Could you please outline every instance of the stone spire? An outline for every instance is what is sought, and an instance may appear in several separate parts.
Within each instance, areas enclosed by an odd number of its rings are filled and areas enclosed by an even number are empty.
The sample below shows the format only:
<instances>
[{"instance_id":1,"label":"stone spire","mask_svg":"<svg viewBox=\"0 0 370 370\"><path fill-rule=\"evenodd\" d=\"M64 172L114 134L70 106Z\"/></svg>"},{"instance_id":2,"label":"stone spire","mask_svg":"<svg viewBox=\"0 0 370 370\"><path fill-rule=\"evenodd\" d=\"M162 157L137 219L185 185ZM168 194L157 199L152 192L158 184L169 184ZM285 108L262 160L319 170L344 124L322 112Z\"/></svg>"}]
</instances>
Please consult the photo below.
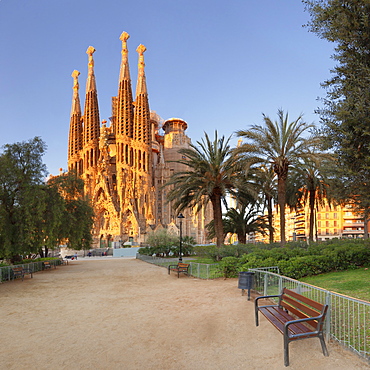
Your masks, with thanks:
<instances>
[{"instance_id":1,"label":"stone spire","mask_svg":"<svg viewBox=\"0 0 370 370\"><path fill-rule=\"evenodd\" d=\"M133 101L131 83L129 68L128 57L127 41L130 36L127 32L123 32L120 37L120 39L122 42L122 50L121 52L122 56L120 70L119 85L118 92L118 96L116 100L115 115L116 115L115 122L115 132L118 138L120 137L133 138Z\"/></svg>"},{"instance_id":2,"label":"stone spire","mask_svg":"<svg viewBox=\"0 0 370 370\"><path fill-rule=\"evenodd\" d=\"M100 128L100 123L98 102L97 95L96 85L94 73L94 65L93 54L95 50L91 45L86 52L88 55L88 74L86 86L86 91L84 113L84 130L83 128L84 136L83 134L84 140L83 139L84 146L92 143L97 144L99 138ZM96 158L89 160L90 165L96 164Z\"/></svg>"},{"instance_id":3,"label":"stone spire","mask_svg":"<svg viewBox=\"0 0 370 370\"><path fill-rule=\"evenodd\" d=\"M146 51L146 47L143 45L139 45L136 51L137 51L139 55L138 68L138 76L136 90L135 112L134 121L134 138L150 146L151 140L151 135L150 114L148 98L146 83L145 73L144 52Z\"/></svg>"},{"instance_id":4,"label":"stone spire","mask_svg":"<svg viewBox=\"0 0 370 370\"><path fill-rule=\"evenodd\" d=\"M122 42L122 48L121 52L122 58L121 56L120 76L120 81L125 80L123 79L130 80L130 76L128 58L127 40L129 39L130 35L126 32L122 32L120 39Z\"/></svg>"},{"instance_id":5,"label":"stone spire","mask_svg":"<svg viewBox=\"0 0 370 370\"><path fill-rule=\"evenodd\" d=\"M74 70L71 76L73 77L73 95L71 112L70 119L69 141L68 150L68 164L70 169L80 170L78 167L79 157L79 153L82 148L82 128L81 109L79 95L79 89L78 76L80 75L80 71Z\"/></svg>"},{"instance_id":6,"label":"stone spire","mask_svg":"<svg viewBox=\"0 0 370 370\"><path fill-rule=\"evenodd\" d=\"M90 91L95 91L96 89L96 85L94 71L94 64L93 53L96 51L94 47L90 46L89 46L86 52L88 56L88 76L86 86L86 93Z\"/></svg>"},{"instance_id":7,"label":"stone spire","mask_svg":"<svg viewBox=\"0 0 370 370\"><path fill-rule=\"evenodd\" d=\"M81 109L79 95L79 88L78 77L80 74L80 72L76 70L74 70L71 75L72 78L73 76L73 95L71 112L71 116L75 114L79 114L81 117Z\"/></svg>"},{"instance_id":8,"label":"stone spire","mask_svg":"<svg viewBox=\"0 0 370 370\"><path fill-rule=\"evenodd\" d=\"M138 68L138 76L136 90L136 97L140 94L147 94L146 80L144 67L145 69L144 54L145 50L146 52L146 48L144 45L140 44L136 50L137 51L139 55Z\"/></svg>"}]
</instances>

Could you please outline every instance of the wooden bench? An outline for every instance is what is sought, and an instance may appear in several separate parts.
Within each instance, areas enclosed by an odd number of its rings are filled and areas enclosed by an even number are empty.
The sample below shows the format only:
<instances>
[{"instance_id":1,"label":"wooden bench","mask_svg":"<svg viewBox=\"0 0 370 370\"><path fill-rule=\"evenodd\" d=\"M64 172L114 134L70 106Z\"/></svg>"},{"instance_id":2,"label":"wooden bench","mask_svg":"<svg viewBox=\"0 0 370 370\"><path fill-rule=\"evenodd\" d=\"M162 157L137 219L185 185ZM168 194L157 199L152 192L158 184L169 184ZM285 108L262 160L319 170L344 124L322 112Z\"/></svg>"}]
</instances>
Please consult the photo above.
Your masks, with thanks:
<instances>
[{"instance_id":1,"label":"wooden bench","mask_svg":"<svg viewBox=\"0 0 370 370\"><path fill-rule=\"evenodd\" d=\"M171 270L172 271L177 272L179 278L180 273L184 273L188 275L188 271L190 264L182 263L180 262L176 265L169 265L168 268L168 273L169 275Z\"/></svg>"},{"instance_id":2,"label":"wooden bench","mask_svg":"<svg viewBox=\"0 0 370 370\"><path fill-rule=\"evenodd\" d=\"M49 269L51 269L52 265L50 261L45 261L44 260L43 265L44 270ZM54 263L54 268L56 268L55 264Z\"/></svg>"},{"instance_id":3,"label":"wooden bench","mask_svg":"<svg viewBox=\"0 0 370 370\"><path fill-rule=\"evenodd\" d=\"M33 278L33 274L31 270L30 269L26 269L21 266L17 267L12 267L13 275L13 280L18 277L21 277L23 282L24 278L24 276L28 274L32 275L31 276L31 278Z\"/></svg>"},{"instance_id":4,"label":"wooden bench","mask_svg":"<svg viewBox=\"0 0 370 370\"><path fill-rule=\"evenodd\" d=\"M323 328L324 320L329 306L317 302L284 287L280 295L261 296L255 299L255 314L256 326L259 326L258 316L258 312L264 315L274 326L278 330L284 335L284 365L289 367L289 343L296 340L315 337L319 338L324 356L328 356L328 353L323 334ZM270 299L273 298L278 298L278 304L258 305L262 299Z\"/></svg>"}]
</instances>

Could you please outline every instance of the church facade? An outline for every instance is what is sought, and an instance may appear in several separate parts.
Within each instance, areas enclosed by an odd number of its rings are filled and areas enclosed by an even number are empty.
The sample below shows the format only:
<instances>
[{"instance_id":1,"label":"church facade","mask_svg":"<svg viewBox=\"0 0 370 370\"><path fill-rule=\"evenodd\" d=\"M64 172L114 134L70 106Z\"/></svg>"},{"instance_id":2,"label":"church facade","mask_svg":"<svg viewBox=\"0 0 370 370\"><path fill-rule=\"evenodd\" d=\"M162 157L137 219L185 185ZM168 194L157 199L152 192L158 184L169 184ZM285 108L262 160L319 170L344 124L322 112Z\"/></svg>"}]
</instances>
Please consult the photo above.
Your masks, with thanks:
<instances>
[{"instance_id":1,"label":"church facade","mask_svg":"<svg viewBox=\"0 0 370 370\"><path fill-rule=\"evenodd\" d=\"M172 162L180 159L179 149L188 147L191 141L186 134L187 124L183 119L172 118L163 122L155 112L150 111L145 72L144 53L147 49L142 45L138 45L138 71L135 95L133 95L129 66L127 43L129 35L124 31L119 38L122 42L122 54L117 95L112 98L112 113L109 126L105 120L100 122L98 99L94 70L94 48L90 46L87 50L88 60L88 72L83 112L80 103L78 77L80 73L76 70L72 72L73 82L73 95L70 122L68 149L68 171L75 171L83 178L85 185L85 192L91 200L95 213L95 220L93 234L95 247L104 247L128 242L137 245L145 242L149 232L163 227L178 233L178 216L165 198L169 189L163 186L173 173L184 169L181 164ZM189 209L184 212L183 227L183 235L194 237L197 243L207 243L205 226L212 218L211 206L198 212Z\"/></svg>"}]
</instances>

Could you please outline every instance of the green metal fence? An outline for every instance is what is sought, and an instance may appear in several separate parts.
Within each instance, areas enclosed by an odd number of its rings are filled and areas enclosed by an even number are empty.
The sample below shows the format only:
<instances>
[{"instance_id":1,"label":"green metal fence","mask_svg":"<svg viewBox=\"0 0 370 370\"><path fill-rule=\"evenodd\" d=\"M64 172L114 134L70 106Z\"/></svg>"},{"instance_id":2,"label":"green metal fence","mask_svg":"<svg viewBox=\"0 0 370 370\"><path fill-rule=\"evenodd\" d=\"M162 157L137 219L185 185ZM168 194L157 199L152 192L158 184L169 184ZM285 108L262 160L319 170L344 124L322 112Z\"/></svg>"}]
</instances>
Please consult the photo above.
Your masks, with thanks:
<instances>
[{"instance_id":1,"label":"green metal fence","mask_svg":"<svg viewBox=\"0 0 370 370\"><path fill-rule=\"evenodd\" d=\"M184 261L182 262L190 264L189 271L189 275L197 278L204 279L212 279L222 277L222 272L219 271L219 264L204 264ZM179 260L176 258L163 258L145 255L137 254L136 258L146 262L150 263L167 268L170 265L176 264Z\"/></svg>"},{"instance_id":2,"label":"green metal fence","mask_svg":"<svg viewBox=\"0 0 370 370\"><path fill-rule=\"evenodd\" d=\"M44 265L42 261L37 261L39 262L34 262L23 264L19 264L12 266L10 266L0 267L0 282L12 280L14 279L13 268L22 266L21 267L30 271L33 273L44 270ZM48 260L53 267L57 266L61 264L61 261L57 259L53 260Z\"/></svg>"}]
</instances>

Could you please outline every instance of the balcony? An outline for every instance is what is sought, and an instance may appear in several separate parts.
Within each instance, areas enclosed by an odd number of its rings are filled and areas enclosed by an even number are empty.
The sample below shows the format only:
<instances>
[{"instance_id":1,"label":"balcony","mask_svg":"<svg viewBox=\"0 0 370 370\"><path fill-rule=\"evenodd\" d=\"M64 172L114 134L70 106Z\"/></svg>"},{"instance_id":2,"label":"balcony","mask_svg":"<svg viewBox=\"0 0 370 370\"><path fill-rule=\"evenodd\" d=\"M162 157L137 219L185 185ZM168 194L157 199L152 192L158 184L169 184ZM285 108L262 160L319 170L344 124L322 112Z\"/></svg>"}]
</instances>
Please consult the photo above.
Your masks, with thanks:
<instances>
[{"instance_id":1,"label":"balcony","mask_svg":"<svg viewBox=\"0 0 370 370\"><path fill-rule=\"evenodd\" d=\"M350 227L355 228L362 227L362 228L364 227L364 223L362 222L345 222L343 225L344 228L348 228Z\"/></svg>"},{"instance_id":2,"label":"balcony","mask_svg":"<svg viewBox=\"0 0 370 370\"><path fill-rule=\"evenodd\" d=\"M364 234L364 230L356 230L358 229L352 230L348 230L344 229L342 233L342 235L357 235Z\"/></svg>"},{"instance_id":3,"label":"balcony","mask_svg":"<svg viewBox=\"0 0 370 370\"><path fill-rule=\"evenodd\" d=\"M363 216L362 215L358 215L354 214L348 215L344 214L343 217L343 219L349 219L354 220L359 219L363 219Z\"/></svg>"}]
</instances>

